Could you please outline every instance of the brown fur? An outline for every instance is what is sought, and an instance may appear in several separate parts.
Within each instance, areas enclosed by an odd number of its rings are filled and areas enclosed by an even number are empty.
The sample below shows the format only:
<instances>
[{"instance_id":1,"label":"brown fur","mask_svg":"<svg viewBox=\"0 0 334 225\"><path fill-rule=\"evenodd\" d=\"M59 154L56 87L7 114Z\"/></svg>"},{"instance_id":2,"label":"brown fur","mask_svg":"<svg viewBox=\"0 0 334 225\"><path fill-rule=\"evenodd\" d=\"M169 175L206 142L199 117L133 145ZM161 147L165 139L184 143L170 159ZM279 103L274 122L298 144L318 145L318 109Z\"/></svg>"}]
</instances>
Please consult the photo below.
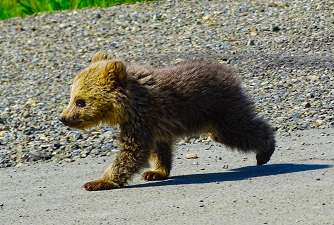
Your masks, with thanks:
<instances>
[{"instance_id":1,"label":"brown fur","mask_svg":"<svg viewBox=\"0 0 334 225\"><path fill-rule=\"evenodd\" d=\"M131 65L127 66L119 60L113 59L105 53L99 52L94 56L90 65L76 76L72 85L71 98L68 106L62 114L61 121L65 124L74 128L85 129L102 123L113 126L119 125L121 131L120 136L120 151L112 165L106 169L102 177L98 180L86 183L83 187L87 190L103 190L121 187L126 184L133 174L137 172L149 161L151 165L151 170L144 173L144 180L160 180L168 177L172 166L172 146L178 137L202 133L209 133L214 140L244 152L253 151L256 155L258 165L262 165L269 161L275 147L274 135L270 125L260 118L256 116L253 104L245 94L241 88L240 82L230 69L223 65L211 62L197 61L183 62L171 67L158 69Z\"/></svg>"}]
</instances>

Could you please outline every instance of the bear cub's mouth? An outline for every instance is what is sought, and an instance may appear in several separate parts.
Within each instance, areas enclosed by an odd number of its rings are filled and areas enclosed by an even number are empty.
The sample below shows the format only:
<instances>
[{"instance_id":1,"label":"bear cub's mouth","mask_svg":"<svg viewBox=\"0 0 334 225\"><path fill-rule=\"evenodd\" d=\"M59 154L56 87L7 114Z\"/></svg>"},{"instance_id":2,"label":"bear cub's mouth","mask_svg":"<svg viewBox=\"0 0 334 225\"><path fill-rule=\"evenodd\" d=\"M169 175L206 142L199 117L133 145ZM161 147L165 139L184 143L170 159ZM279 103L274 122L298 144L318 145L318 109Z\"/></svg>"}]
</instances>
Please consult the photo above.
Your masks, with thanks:
<instances>
[{"instance_id":1,"label":"bear cub's mouth","mask_svg":"<svg viewBox=\"0 0 334 225\"><path fill-rule=\"evenodd\" d=\"M79 119L68 119L64 117L60 117L59 119L64 125L75 128L79 128L83 125L82 124L83 121Z\"/></svg>"}]
</instances>

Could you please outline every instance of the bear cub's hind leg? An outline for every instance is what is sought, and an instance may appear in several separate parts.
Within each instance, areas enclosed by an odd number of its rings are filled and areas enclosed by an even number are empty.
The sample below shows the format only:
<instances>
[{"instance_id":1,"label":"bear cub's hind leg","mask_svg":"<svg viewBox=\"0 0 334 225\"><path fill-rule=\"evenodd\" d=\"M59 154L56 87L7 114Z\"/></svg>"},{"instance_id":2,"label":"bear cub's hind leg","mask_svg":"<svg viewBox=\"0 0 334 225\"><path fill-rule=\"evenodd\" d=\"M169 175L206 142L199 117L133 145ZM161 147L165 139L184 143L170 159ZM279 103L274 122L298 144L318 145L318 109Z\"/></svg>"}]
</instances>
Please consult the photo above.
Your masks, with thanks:
<instances>
[{"instance_id":1,"label":"bear cub's hind leg","mask_svg":"<svg viewBox=\"0 0 334 225\"><path fill-rule=\"evenodd\" d=\"M270 159L275 149L275 140L274 133L271 127L267 122L260 118L257 117L253 118L249 118L245 120L239 119L235 119L233 123L229 123L229 121L233 121L233 119L224 121L218 124L215 129L211 132L211 136L214 141L219 142L232 148L233 149L237 149L244 152L249 152L251 151L256 153L257 165L262 165L267 163Z\"/></svg>"},{"instance_id":2,"label":"bear cub's hind leg","mask_svg":"<svg viewBox=\"0 0 334 225\"><path fill-rule=\"evenodd\" d=\"M156 149L150 153L149 161L151 168L151 170L144 172L143 177L146 181L162 180L167 179L170 173L172 162L172 152L171 143L161 142L160 142L156 144Z\"/></svg>"}]
</instances>

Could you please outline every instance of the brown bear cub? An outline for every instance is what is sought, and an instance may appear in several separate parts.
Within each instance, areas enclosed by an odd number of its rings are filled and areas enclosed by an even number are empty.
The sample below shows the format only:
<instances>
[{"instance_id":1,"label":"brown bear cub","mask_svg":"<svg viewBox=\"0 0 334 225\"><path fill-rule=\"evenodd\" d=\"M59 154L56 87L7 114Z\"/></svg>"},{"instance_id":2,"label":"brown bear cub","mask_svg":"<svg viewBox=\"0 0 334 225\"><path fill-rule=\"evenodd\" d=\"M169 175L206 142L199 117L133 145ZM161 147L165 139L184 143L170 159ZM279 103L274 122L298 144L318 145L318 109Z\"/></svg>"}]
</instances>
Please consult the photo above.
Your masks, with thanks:
<instances>
[{"instance_id":1,"label":"brown bear cub","mask_svg":"<svg viewBox=\"0 0 334 225\"><path fill-rule=\"evenodd\" d=\"M155 68L127 65L121 61L114 59L103 52L98 52L93 58L91 64L77 75L73 82L70 101L68 106L63 112L60 120L66 125L74 128L85 129L102 124L114 126L118 125L120 129L120 150L111 166L107 168L100 179L86 183L83 187L87 190L91 191L111 189L124 186L134 173L138 172L148 161L152 169L144 173L143 178L148 181L165 179L169 176L172 165L172 146L177 138L200 133L209 133L214 140L234 149L246 152L255 152L258 166L268 162L275 149L275 140L273 131L270 125L256 115L253 103L244 93L239 80L227 66L221 64L202 61L188 61L164 68Z\"/></svg>"}]
</instances>

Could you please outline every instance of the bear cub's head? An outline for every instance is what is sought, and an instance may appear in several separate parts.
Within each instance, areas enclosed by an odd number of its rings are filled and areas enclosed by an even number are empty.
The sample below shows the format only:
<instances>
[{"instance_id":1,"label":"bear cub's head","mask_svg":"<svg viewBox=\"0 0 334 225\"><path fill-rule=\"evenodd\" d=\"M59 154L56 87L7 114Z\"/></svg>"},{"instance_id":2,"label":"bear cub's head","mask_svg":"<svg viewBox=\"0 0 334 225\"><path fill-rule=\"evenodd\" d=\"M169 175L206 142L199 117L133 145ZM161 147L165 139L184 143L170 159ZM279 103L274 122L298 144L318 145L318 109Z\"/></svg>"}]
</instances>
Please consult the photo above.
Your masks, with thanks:
<instances>
[{"instance_id":1,"label":"bear cub's head","mask_svg":"<svg viewBox=\"0 0 334 225\"><path fill-rule=\"evenodd\" d=\"M126 85L127 75L125 65L120 61L114 59L104 52L98 52L93 57L90 65L75 76L71 89L70 101L66 109L62 113L60 119L61 122L70 127L81 129L85 129L102 124L115 125L120 123L124 118L124 108L119 100Z\"/></svg>"}]
</instances>

